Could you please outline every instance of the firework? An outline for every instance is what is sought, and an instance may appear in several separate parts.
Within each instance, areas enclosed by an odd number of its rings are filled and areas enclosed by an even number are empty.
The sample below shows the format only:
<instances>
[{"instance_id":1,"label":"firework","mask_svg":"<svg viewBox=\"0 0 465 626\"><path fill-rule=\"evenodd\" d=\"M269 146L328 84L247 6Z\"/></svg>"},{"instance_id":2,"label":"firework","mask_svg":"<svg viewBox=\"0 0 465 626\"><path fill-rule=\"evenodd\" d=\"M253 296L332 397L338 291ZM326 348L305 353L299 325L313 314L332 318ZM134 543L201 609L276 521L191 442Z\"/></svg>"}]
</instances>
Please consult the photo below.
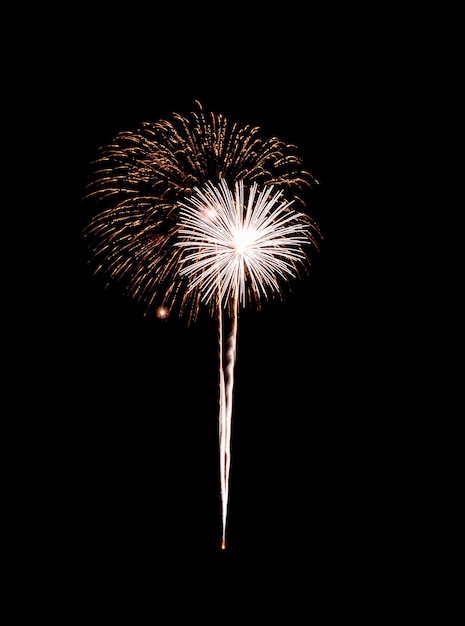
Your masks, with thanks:
<instances>
[{"instance_id":1,"label":"firework","mask_svg":"<svg viewBox=\"0 0 465 626\"><path fill-rule=\"evenodd\" d=\"M267 298L273 293L280 294L282 287L279 281L297 276L296 265L305 259L304 245L313 242L309 221L304 214L289 210L292 202L281 200L282 190L273 193L273 186L268 186L258 193L256 181L248 190L249 194L246 203L244 181L235 182L235 195L223 179L217 184L206 182L204 189L195 188L189 199L179 202L179 222L178 241L173 245L182 247L189 252L181 259L182 267L180 274L189 277L188 291L199 289L201 301L208 304L220 289L220 303L223 308L238 297L242 306L246 306L251 299L258 307L262 298Z\"/></svg>"},{"instance_id":2,"label":"firework","mask_svg":"<svg viewBox=\"0 0 465 626\"><path fill-rule=\"evenodd\" d=\"M295 207L306 207L301 193L319 183L303 166L294 146L274 137L262 140L259 127L233 125L221 115L206 114L198 101L197 110L186 118L174 112L171 121L144 122L136 132L120 132L111 143L101 148L86 189L85 199L97 202L100 207L84 230L96 273L104 273L108 283L117 282L127 294L142 304L144 316L153 312L160 320L172 313L186 317L188 323L195 322L202 308L217 320L219 348L219 436L223 534L222 547L226 545L226 522L229 484L232 402L239 307L250 305L260 310L262 300L283 296L285 285L309 266L308 247L318 248L319 228L309 215ZM230 330L224 341L224 320L230 321Z\"/></svg>"},{"instance_id":3,"label":"firework","mask_svg":"<svg viewBox=\"0 0 465 626\"><path fill-rule=\"evenodd\" d=\"M282 199L282 191L273 192L273 186L266 187L258 193L256 181L249 189L247 199L243 181L236 182L234 193L223 179L217 185L207 181L203 189L195 188L189 198L180 202L178 241L173 245L182 247L185 251L180 272L189 278L187 290L199 289L201 301L207 304L213 299L217 302L220 344L220 398L219 415L220 467L223 535L222 544L224 549L229 487L232 406L239 306L247 306L249 298L257 303L275 293L282 294L282 281L298 275L298 269L307 259L305 247L313 242L312 232L306 215L291 210L292 203ZM232 315L232 326L225 349L222 339L222 310L228 310Z\"/></svg>"}]
</instances>

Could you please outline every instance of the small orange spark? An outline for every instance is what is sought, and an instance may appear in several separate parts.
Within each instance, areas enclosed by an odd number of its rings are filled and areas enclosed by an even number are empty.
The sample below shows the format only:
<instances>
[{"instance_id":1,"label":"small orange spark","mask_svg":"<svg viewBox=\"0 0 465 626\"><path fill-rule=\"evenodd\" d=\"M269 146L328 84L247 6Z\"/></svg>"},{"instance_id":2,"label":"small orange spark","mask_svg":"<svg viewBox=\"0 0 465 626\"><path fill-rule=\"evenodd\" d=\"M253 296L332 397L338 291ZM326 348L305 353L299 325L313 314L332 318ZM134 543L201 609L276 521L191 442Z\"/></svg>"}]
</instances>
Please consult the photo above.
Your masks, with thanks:
<instances>
[{"instance_id":1,"label":"small orange spark","mask_svg":"<svg viewBox=\"0 0 465 626\"><path fill-rule=\"evenodd\" d=\"M161 319L166 319L168 316L169 311L166 307L162 306L159 306L156 312L157 317Z\"/></svg>"},{"instance_id":2,"label":"small orange spark","mask_svg":"<svg viewBox=\"0 0 465 626\"><path fill-rule=\"evenodd\" d=\"M221 548L224 550L226 549L226 545L224 539L222 542Z\"/></svg>"}]
</instances>

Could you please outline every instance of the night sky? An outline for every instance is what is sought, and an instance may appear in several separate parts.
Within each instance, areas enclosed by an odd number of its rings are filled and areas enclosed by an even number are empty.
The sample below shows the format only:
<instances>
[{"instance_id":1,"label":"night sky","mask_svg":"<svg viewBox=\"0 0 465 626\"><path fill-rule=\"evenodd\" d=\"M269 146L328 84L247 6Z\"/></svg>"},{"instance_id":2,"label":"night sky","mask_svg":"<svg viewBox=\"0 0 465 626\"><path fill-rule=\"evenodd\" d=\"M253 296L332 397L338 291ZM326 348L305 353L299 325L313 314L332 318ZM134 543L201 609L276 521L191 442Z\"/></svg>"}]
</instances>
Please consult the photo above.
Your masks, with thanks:
<instances>
[{"instance_id":1,"label":"night sky","mask_svg":"<svg viewBox=\"0 0 465 626\"><path fill-rule=\"evenodd\" d=\"M54 53L47 56L47 87L54 86L49 113L52 126L44 123L42 132L52 159L45 197L48 203L47 240L40 269L40 297L46 311L31 323L40 338L30 369L44 367L40 355L48 354L47 382L39 391L48 416L34 430L44 443L42 490L38 506L57 547L57 567L85 572L89 584L128 585L131 571L142 586L149 583L144 573L179 567L183 572L199 563L210 571L260 571L262 576L281 577L299 562L324 596L358 583L377 591L371 573L380 572L398 533L398 510L389 505L403 446L392 453L393 399L383 381L381 354L388 349L394 330L381 326L380 311L395 310L384 268L378 266L385 244L376 210L385 210L373 177L377 170L374 145L388 130L372 117L383 90L367 70L364 46L347 36L334 55L343 19L335 32L327 18L323 30L316 19L305 23L295 14L276 21L273 31L236 19L222 37L187 36L176 35L173 16L156 26L172 35L170 46L163 45L142 19L126 24L123 18L89 24L75 37L59 36L66 69L61 75ZM206 110L224 114L231 121L260 127L264 138L274 135L296 145L306 167L321 183L306 192L307 209L323 231L320 252L313 251L309 277L293 282L284 303L268 303L262 311L240 311L234 399L231 478L226 551L221 551L221 507L219 490L217 424L217 338L215 322L204 315L190 327L181 319L144 319L139 306L116 289L105 289L102 278L93 276L82 232L93 206L82 201L92 158L121 130L136 130L141 122L171 119L172 112L189 115L197 98ZM393 372L392 385L401 384Z\"/></svg>"}]
</instances>

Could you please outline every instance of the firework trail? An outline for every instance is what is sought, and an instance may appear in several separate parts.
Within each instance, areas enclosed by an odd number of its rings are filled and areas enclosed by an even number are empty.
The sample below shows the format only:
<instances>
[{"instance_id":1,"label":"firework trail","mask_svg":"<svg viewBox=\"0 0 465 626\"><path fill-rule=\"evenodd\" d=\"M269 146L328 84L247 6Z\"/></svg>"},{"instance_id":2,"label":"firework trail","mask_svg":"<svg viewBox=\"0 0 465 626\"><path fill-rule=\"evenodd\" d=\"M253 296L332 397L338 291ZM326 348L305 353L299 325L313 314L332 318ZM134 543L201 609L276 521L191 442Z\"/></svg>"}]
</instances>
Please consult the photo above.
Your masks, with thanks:
<instances>
[{"instance_id":1,"label":"firework trail","mask_svg":"<svg viewBox=\"0 0 465 626\"><path fill-rule=\"evenodd\" d=\"M101 148L88 183L84 199L98 202L99 208L84 229L84 236L88 240L95 272L106 274L108 284L118 282L127 294L143 305L143 314L165 318L172 313L186 317L188 323L195 321L202 307L217 320L219 349L219 418L220 478L222 505L222 547L226 547L226 528L231 458L231 428L239 307L252 306L259 310L263 300L273 297L283 298L286 284L310 266L308 247L318 248L319 228L308 214L293 209L296 204L305 205L300 192L319 183L302 165L292 146L273 137L265 141L259 137L259 127L231 125L222 115L205 114L200 103L196 102L198 110L188 118L174 113L172 121L144 122L136 132L120 132L111 143ZM228 320L231 327L225 338L223 327Z\"/></svg>"}]
</instances>

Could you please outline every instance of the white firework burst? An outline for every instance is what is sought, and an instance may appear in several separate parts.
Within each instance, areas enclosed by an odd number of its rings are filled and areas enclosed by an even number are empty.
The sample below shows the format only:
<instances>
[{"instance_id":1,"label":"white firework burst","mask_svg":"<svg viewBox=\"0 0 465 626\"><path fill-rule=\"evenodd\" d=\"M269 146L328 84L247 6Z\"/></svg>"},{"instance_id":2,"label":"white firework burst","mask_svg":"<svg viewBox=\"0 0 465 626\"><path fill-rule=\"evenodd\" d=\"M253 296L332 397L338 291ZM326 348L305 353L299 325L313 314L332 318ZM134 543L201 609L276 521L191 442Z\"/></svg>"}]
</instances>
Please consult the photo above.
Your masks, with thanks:
<instances>
[{"instance_id":1,"label":"white firework burst","mask_svg":"<svg viewBox=\"0 0 465 626\"><path fill-rule=\"evenodd\" d=\"M275 190L273 185L266 186L259 192L257 182L246 188L243 181L236 181L233 191L222 178L217 184L208 181L202 188L196 187L188 198L179 202L178 239L175 244L185 249L186 253L182 256L180 273L189 279L188 290L199 289L204 304L218 297L224 306L233 299L238 298L242 306L246 306L248 298L257 302L274 294L281 294L284 281L298 275L298 266L304 266L307 256L304 247L313 242L311 224L307 216L291 209L292 201L285 201L281 190Z\"/></svg>"}]
</instances>

